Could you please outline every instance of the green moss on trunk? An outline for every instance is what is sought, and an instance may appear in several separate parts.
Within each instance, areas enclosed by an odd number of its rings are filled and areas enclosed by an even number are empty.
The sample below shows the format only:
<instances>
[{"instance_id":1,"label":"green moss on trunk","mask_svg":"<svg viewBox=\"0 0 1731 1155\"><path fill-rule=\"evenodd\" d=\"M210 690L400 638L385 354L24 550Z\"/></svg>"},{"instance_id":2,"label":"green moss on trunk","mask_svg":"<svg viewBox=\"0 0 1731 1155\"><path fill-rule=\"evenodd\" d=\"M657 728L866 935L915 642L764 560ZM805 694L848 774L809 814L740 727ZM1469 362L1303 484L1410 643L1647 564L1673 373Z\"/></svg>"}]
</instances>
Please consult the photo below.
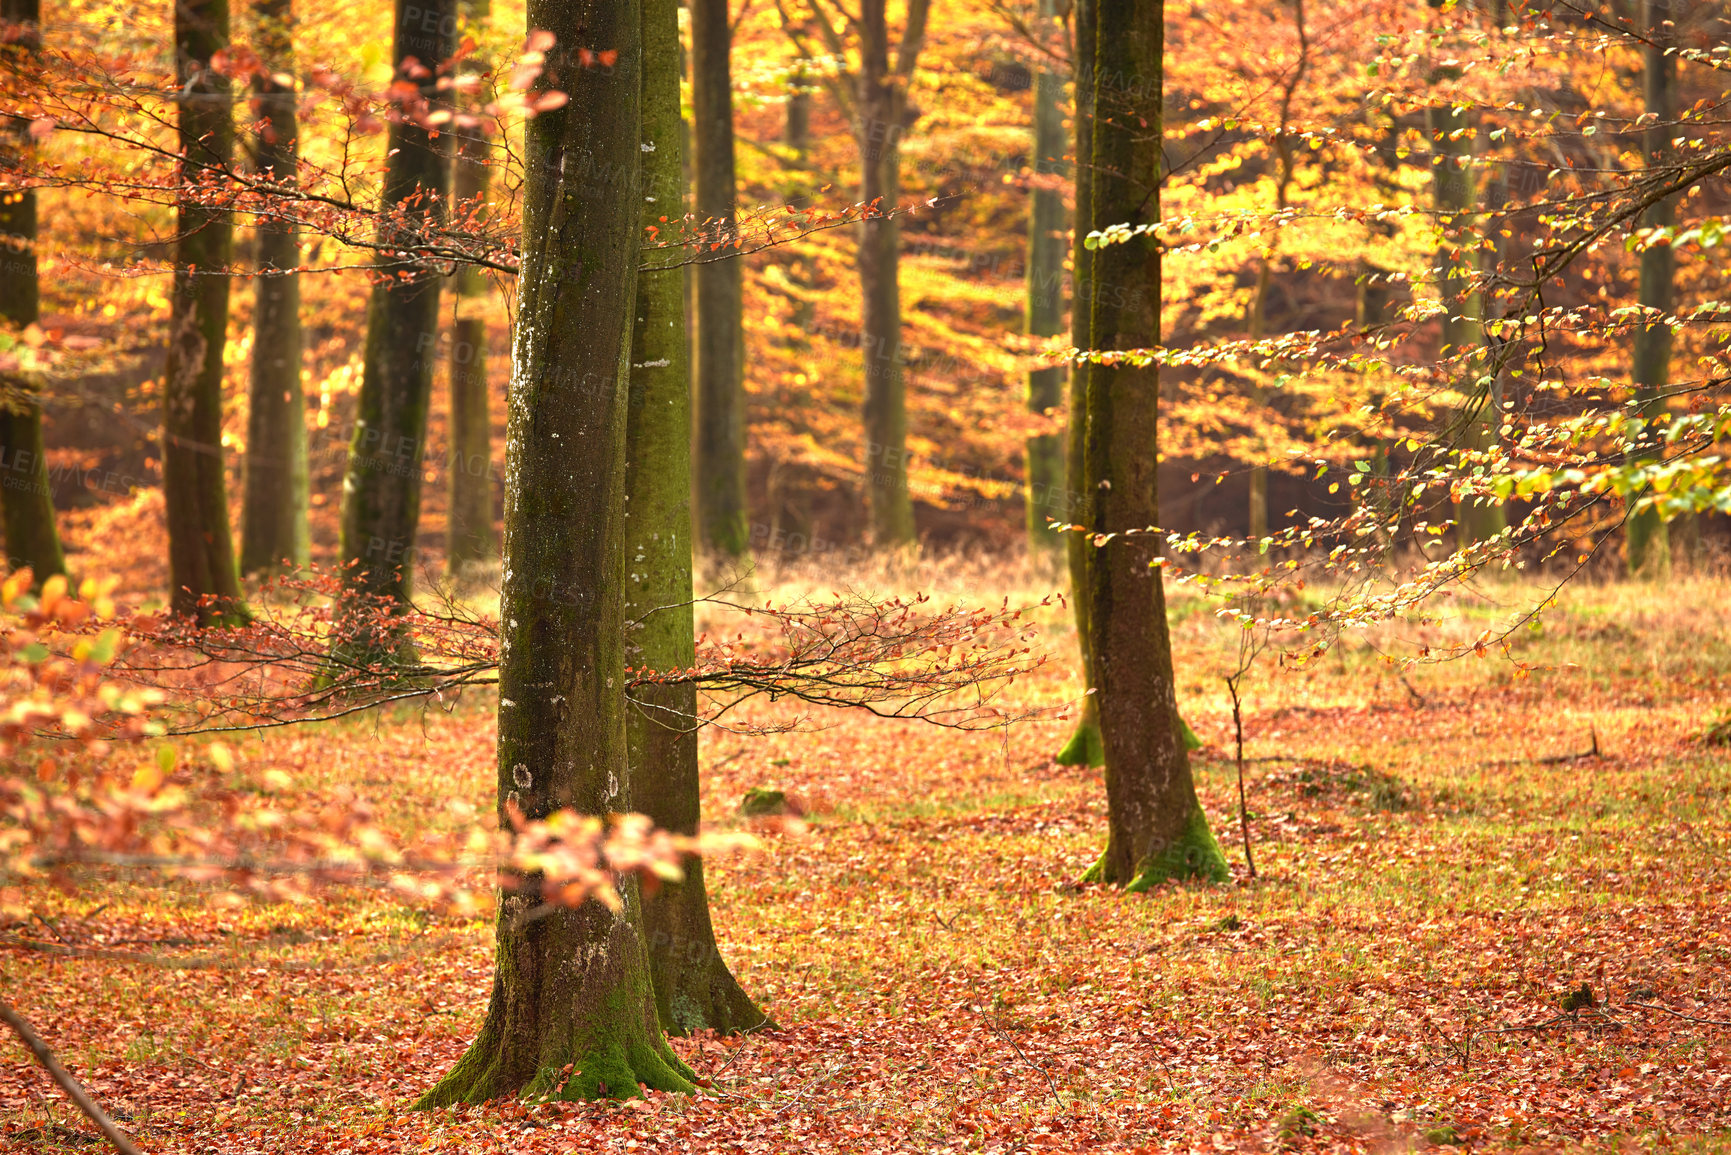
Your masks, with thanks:
<instances>
[{"instance_id":1,"label":"green moss on trunk","mask_svg":"<svg viewBox=\"0 0 1731 1155\"><path fill-rule=\"evenodd\" d=\"M1030 195L1026 320L1025 331L1031 336L1052 337L1061 331L1065 305L1063 279L1066 215L1059 190L1037 183ZM1065 537L1050 528L1049 521L1069 522L1069 504L1064 465L1064 439L1057 433L1030 436L1025 443L1026 521L1029 555L1043 566L1058 562L1066 546ZM1033 134L1033 163L1036 173L1056 177L1065 171L1064 157L1068 147L1062 107L1063 77L1042 69L1036 77ZM1026 382L1026 407L1037 416L1063 407L1066 372L1061 365L1029 370ZM1040 15L1049 21L1059 15L1055 0L1041 0Z\"/></svg>"},{"instance_id":2,"label":"green moss on trunk","mask_svg":"<svg viewBox=\"0 0 1731 1155\"><path fill-rule=\"evenodd\" d=\"M627 429L626 601L628 665L658 671L687 669L694 665L691 397L686 344L685 297L680 272L644 272L638 277ZM705 1028L727 1033L758 1028L768 1021L737 983L715 943L700 859L692 858L682 882L661 885L644 899L644 927L658 1016L663 1029L678 1035ZM692 835L700 828L696 689L689 683L640 686L626 723L634 804L661 828ZM654 225L683 199L682 132L679 101L677 0L645 0L642 150L643 224Z\"/></svg>"}]
</instances>

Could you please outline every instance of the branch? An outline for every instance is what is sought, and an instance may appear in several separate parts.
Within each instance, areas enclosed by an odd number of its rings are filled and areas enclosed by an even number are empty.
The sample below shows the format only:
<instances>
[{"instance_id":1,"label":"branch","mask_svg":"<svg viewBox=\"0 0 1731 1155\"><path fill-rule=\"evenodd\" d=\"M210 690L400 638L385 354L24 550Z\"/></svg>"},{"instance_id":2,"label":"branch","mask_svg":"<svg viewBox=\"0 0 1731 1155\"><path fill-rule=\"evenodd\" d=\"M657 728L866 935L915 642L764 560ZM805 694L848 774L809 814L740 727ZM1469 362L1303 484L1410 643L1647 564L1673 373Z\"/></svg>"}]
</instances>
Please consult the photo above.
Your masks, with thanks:
<instances>
[{"instance_id":1,"label":"branch","mask_svg":"<svg viewBox=\"0 0 1731 1155\"><path fill-rule=\"evenodd\" d=\"M142 1155L141 1151L121 1128L90 1096L79 1082L61 1066L47 1046L27 1021L0 998L0 1019L9 1025L52 1078L122 1155Z\"/></svg>"}]
</instances>

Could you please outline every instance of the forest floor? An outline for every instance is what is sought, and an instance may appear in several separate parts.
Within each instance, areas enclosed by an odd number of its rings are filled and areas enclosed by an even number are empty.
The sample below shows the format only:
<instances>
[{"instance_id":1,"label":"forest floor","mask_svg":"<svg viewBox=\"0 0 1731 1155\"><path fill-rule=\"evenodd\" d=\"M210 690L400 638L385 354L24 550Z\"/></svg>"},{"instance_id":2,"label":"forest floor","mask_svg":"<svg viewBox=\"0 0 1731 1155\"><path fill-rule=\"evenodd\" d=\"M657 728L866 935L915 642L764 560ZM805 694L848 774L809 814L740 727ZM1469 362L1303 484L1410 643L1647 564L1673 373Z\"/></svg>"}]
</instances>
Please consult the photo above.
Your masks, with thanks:
<instances>
[{"instance_id":1,"label":"forest floor","mask_svg":"<svg viewBox=\"0 0 1731 1155\"><path fill-rule=\"evenodd\" d=\"M481 1020L491 975L489 923L424 912L375 892L343 889L300 904L256 904L187 881L93 878L76 892L22 891L26 913L0 930L1 990L150 1152L986 1151L1171 1149L1623 1148L1731 1151L1731 748L1704 737L1731 704L1731 600L1721 579L1653 585L1577 584L1515 647L1531 676L1497 656L1399 670L1378 659L1377 647L1464 637L1543 595L1537 584L1490 585L1452 599L1447 621L1358 638L1298 670L1266 660L1246 679L1246 778L1255 878L1245 869L1224 677L1236 662L1236 634L1190 597L1173 603L1182 708L1207 745L1195 759L1199 790L1235 875L1229 886L1170 886L1142 896L1071 885L1103 845L1105 797L1099 772L1053 764L1066 724L1052 719L974 736L838 713L802 733L705 737L705 811L712 827L729 828L748 787L785 788L807 807L803 834L764 832L766 848L707 866L723 952L780 1026L749 1038L674 1041L713 1089L615 1104L518 1103L417 1114L408 1105L454 1063ZM267 773L307 798L356 791L395 829L461 822L493 805L491 698L478 692L447 710L409 710L245 737L228 777L190 757L176 774L187 789L249 789ZM20 1047L0 1045L0 1149L93 1151L96 1140ZM904 580L979 601L1044 593L1021 575L934 564ZM1053 661L1014 690L1020 701L1054 703L1076 697L1072 634L1056 610L1043 634ZM1564 1015L1559 1000L1585 982L1600 1004Z\"/></svg>"}]
</instances>

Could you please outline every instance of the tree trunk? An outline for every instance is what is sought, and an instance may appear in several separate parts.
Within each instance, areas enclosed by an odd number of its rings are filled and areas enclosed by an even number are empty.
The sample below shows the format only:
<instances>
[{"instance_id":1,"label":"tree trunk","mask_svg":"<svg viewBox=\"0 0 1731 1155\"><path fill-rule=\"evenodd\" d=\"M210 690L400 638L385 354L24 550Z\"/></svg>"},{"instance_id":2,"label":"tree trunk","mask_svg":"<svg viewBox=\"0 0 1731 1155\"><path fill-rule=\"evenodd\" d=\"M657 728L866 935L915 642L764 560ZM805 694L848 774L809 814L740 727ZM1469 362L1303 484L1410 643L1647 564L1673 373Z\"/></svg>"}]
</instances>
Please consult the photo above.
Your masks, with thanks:
<instances>
[{"instance_id":1,"label":"tree trunk","mask_svg":"<svg viewBox=\"0 0 1731 1155\"><path fill-rule=\"evenodd\" d=\"M682 274L676 269L638 275L627 424L625 550L629 562L625 591L626 665L658 671L683 670L694 665L691 406ZM682 882L665 884L643 899L644 926L659 1022L675 1035L705 1029L730 1033L762 1027L769 1020L742 990L719 953L712 929L700 858L691 857ZM663 829L695 835L700 824L696 687L688 683L641 688L626 716L633 805ZM643 7L642 177L644 226L655 226L684 200L678 62L679 35L676 0L645 0Z\"/></svg>"},{"instance_id":2,"label":"tree trunk","mask_svg":"<svg viewBox=\"0 0 1731 1155\"><path fill-rule=\"evenodd\" d=\"M1089 567L1093 682L1098 692L1108 802L1109 844L1088 878L1140 890L1171 878L1225 879L1227 868L1196 796L1174 693L1172 661L1160 569L1149 565L1159 543L1147 537L1119 537L1100 548ZM1097 7L1096 75L1114 80L1096 87L1093 132L1093 214L1095 221L1140 224L1158 221L1162 108L1163 0L1101 0ZM1085 461L1090 525L1095 535L1116 535L1157 524L1158 367L1100 366L1089 374ZM1161 272L1159 247L1150 235L1094 251L1091 283L1116 289L1093 300L1090 347L1105 350L1153 347L1159 342Z\"/></svg>"},{"instance_id":3,"label":"tree trunk","mask_svg":"<svg viewBox=\"0 0 1731 1155\"><path fill-rule=\"evenodd\" d=\"M1471 220L1475 199L1473 156L1475 119L1468 110L1445 104L1429 109L1429 123L1432 136L1436 207L1445 233L1439 246L1437 268L1439 296L1446 310L1441 319L1442 355L1464 358L1456 372L1463 382L1462 394L1472 394L1484 363L1480 352L1482 299L1471 283L1477 232ZM1479 498L1470 503L1456 503L1457 536L1462 545L1487 540L1500 532L1506 524L1502 507ZM1458 435L1461 449L1484 448L1496 414L1492 411L1494 398L1469 398L1468 407L1481 410L1476 415L1463 413ZM1438 69L1437 79L1456 75L1454 69Z\"/></svg>"},{"instance_id":4,"label":"tree trunk","mask_svg":"<svg viewBox=\"0 0 1731 1155\"><path fill-rule=\"evenodd\" d=\"M372 597L406 605L411 594L423 470L426 427L437 348L441 278L439 270L408 257L394 258L379 254L384 279L374 285L369 302L361 386L344 487L340 554L350 613L369 613ZM407 117L389 125L382 204L401 207L404 224L382 223L379 241L412 247L419 228L442 221L449 171L441 133L437 139ZM396 0L393 55L398 81L409 80L403 64L412 57L429 75L416 78L428 103L438 100L437 73L451 54L456 26L455 0ZM396 647L396 638L369 635L352 641L367 650L389 652Z\"/></svg>"},{"instance_id":5,"label":"tree trunk","mask_svg":"<svg viewBox=\"0 0 1731 1155\"><path fill-rule=\"evenodd\" d=\"M862 222L858 262L861 290L867 492L869 520L875 544L892 548L911 544L916 538L907 474L905 387L900 350L899 267L899 222L892 215L874 215ZM861 201L881 214L892 213L899 197L899 141L903 130L904 92L891 70L885 0L861 0L859 22L861 40L855 132L861 159Z\"/></svg>"},{"instance_id":6,"label":"tree trunk","mask_svg":"<svg viewBox=\"0 0 1731 1155\"><path fill-rule=\"evenodd\" d=\"M1060 192L1040 180L1056 180L1063 172L1067 144L1061 105L1063 79L1049 70L1040 71L1035 82L1033 137L1034 188L1031 196L1027 264L1028 294L1025 331L1034 337L1052 337L1061 331L1064 310L1063 271L1065 248L1065 212ZM1030 557L1054 565L1064 549L1065 538L1050 528L1049 521L1068 522L1062 439L1057 433L1031 436L1025 443L1026 521ZM1031 370L1027 373L1026 400L1028 412L1042 415L1062 407L1065 382L1064 366L1053 366ZM1041 16L1049 21L1058 13L1055 0L1041 0Z\"/></svg>"},{"instance_id":7,"label":"tree trunk","mask_svg":"<svg viewBox=\"0 0 1731 1155\"><path fill-rule=\"evenodd\" d=\"M1093 133L1096 0L1075 0L1074 121L1076 128L1074 184L1075 216L1072 249L1071 341L1078 349L1090 348L1093 304L1092 253L1085 247L1085 237L1099 227L1093 212ZM1094 366L1084 362L1071 367L1068 426L1066 437L1066 522L1081 523L1086 516L1086 472L1087 388ZM1089 568L1095 550L1084 533L1072 532L1065 537L1072 603L1085 687L1092 690L1089 600ZM1084 697L1077 726L1054 760L1060 765L1104 766L1096 698L1091 692Z\"/></svg>"},{"instance_id":8,"label":"tree trunk","mask_svg":"<svg viewBox=\"0 0 1731 1155\"><path fill-rule=\"evenodd\" d=\"M464 312L465 302L484 300L489 284L480 270L472 267L459 271L455 285L459 314L454 327L448 372L450 388L450 428L446 570L458 580L494 556L492 473L485 317ZM492 149L491 120L481 111L474 126L458 130L453 167L455 211L459 220L485 221L490 171L488 163ZM490 0L463 0L466 25L479 40L490 15ZM486 73L486 62L470 59L466 71ZM488 102L485 96L473 101L477 106Z\"/></svg>"},{"instance_id":9,"label":"tree trunk","mask_svg":"<svg viewBox=\"0 0 1731 1155\"><path fill-rule=\"evenodd\" d=\"M42 434L42 411L28 382L15 380L0 382L0 392L10 395L11 405L0 403L0 520L3 524L7 566L31 569L39 580L66 570L57 530ZM0 198L0 242L6 251L0 257L0 318L21 329L37 322L39 315L39 288L36 251L37 225L35 191L24 189ZM30 31L14 44L14 50L33 53L40 51L40 0L0 0L0 18L11 24L28 26ZM26 121L14 120L0 127L0 149L16 154L29 147ZM0 165L12 159L0 154Z\"/></svg>"},{"instance_id":10,"label":"tree trunk","mask_svg":"<svg viewBox=\"0 0 1731 1155\"><path fill-rule=\"evenodd\" d=\"M570 96L565 106L526 124L523 253L508 422L499 702L498 791L501 818L510 806L535 819L564 807L599 816L630 809L624 665L626 423L636 269L640 251L639 144L642 53L639 5L632 0L530 0L527 24L555 35L545 74ZM691 1073L668 1048L657 1022L636 884L623 881L619 912L598 904L543 909L534 881L502 894L498 910L496 971L485 1023L462 1061L419 1101L424 1108L518 1094L565 1098L634 1097L642 1083L661 1090L692 1091ZM577 54L597 44L619 54L607 67L582 67Z\"/></svg>"},{"instance_id":11,"label":"tree trunk","mask_svg":"<svg viewBox=\"0 0 1731 1155\"><path fill-rule=\"evenodd\" d=\"M726 253L726 249L708 252L696 267L696 497L699 546L718 560L744 559L749 547L745 465L746 419L745 415L742 262L738 259L714 259ZM695 210L702 228L719 239L737 236L735 167L730 58L731 40L727 0L691 0Z\"/></svg>"},{"instance_id":12,"label":"tree trunk","mask_svg":"<svg viewBox=\"0 0 1731 1155\"><path fill-rule=\"evenodd\" d=\"M304 565L309 561L308 501L309 484L302 382L302 343L298 273L292 271L300 265L298 229L293 225L264 219L258 224L259 266L255 285L254 332L242 516L241 570L248 574ZM251 119L262 124L256 144L259 171L279 186L292 187L297 183L297 101L294 83L279 84L275 77L293 75L292 0L261 0L257 8L259 48L267 67L256 79Z\"/></svg>"},{"instance_id":13,"label":"tree trunk","mask_svg":"<svg viewBox=\"0 0 1731 1155\"><path fill-rule=\"evenodd\" d=\"M1645 0L1644 96L1647 113L1655 118L1646 129L1644 144L1649 167L1664 164L1670 154L1670 138L1676 134L1677 100L1677 55L1666 51L1674 32L1665 25L1671 18L1671 0ZM1640 415L1650 431L1665 419L1666 405L1662 395L1669 380L1672 333L1668 324L1643 325L1635 335L1632 374ZM1663 577L1669 570L1670 553L1668 528L1655 507L1632 513L1626 524L1628 571L1633 575ZM1671 244L1650 244L1641 254L1639 270L1639 304L1669 314L1674 300L1675 255ZM1642 228L1670 228L1675 222L1675 200L1669 197L1652 205L1642 216ZM1649 445L1643 457L1656 458L1656 445Z\"/></svg>"},{"instance_id":14,"label":"tree trunk","mask_svg":"<svg viewBox=\"0 0 1731 1155\"><path fill-rule=\"evenodd\" d=\"M810 148L811 76L809 70L809 58L802 53L797 58L788 79L789 89L785 106L783 143L797 158L803 161Z\"/></svg>"},{"instance_id":15,"label":"tree trunk","mask_svg":"<svg viewBox=\"0 0 1731 1155\"><path fill-rule=\"evenodd\" d=\"M228 0L178 0L174 10L177 75L183 94L177 117L184 187L179 202L169 341L164 371L163 483L168 537L173 611L205 625L227 624L246 618L228 517L222 431L223 362L228 318L232 222L229 212L204 207L191 184L231 165L233 152L232 91L228 79L208 68L209 60L230 41Z\"/></svg>"}]
</instances>

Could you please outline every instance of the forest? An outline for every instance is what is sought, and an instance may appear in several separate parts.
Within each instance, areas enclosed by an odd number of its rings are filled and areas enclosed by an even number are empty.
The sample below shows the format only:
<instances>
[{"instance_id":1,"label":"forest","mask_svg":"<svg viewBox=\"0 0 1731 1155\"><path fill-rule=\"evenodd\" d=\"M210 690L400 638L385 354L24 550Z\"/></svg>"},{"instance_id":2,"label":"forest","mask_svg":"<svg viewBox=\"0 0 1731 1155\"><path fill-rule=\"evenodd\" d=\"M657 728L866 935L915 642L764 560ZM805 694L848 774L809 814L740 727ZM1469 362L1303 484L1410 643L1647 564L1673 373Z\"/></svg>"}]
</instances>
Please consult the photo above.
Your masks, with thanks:
<instances>
[{"instance_id":1,"label":"forest","mask_svg":"<svg viewBox=\"0 0 1731 1155\"><path fill-rule=\"evenodd\" d=\"M23 1152L666 1152L1405 1151L1731 1152L1731 117L1731 4L1704 0L0 0L0 1149Z\"/></svg>"}]
</instances>

